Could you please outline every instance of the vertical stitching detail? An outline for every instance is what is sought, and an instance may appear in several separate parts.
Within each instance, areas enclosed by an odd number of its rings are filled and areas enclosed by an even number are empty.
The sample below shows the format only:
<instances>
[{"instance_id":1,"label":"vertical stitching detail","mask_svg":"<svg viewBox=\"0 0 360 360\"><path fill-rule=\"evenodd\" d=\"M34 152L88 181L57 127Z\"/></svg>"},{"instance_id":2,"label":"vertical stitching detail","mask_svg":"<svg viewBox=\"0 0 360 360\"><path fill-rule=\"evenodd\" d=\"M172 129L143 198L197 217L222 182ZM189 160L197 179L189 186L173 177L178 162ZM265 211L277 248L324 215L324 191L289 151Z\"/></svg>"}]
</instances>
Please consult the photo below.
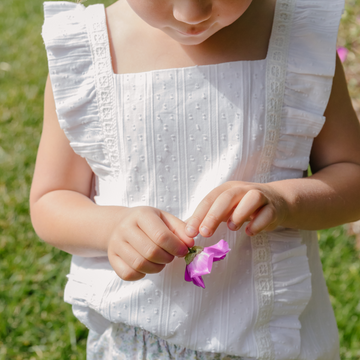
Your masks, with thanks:
<instances>
[{"instance_id":1,"label":"vertical stitching detail","mask_svg":"<svg viewBox=\"0 0 360 360\"><path fill-rule=\"evenodd\" d=\"M276 5L267 61L266 78L266 110L265 133L265 140L263 149L256 173L255 182L265 183L270 181L271 167L275 157L281 124L282 110L284 98L288 56L289 38L295 4L295 0L278 0ZM269 326L273 311L274 305L274 291L272 267L272 255L267 233L263 232L251 238L252 252L252 261L253 273L256 297L258 305L258 311L254 329L254 335L258 351L257 358L263 360L275 360L274 347L271 338Z\"/></svg>"}]
</instances>

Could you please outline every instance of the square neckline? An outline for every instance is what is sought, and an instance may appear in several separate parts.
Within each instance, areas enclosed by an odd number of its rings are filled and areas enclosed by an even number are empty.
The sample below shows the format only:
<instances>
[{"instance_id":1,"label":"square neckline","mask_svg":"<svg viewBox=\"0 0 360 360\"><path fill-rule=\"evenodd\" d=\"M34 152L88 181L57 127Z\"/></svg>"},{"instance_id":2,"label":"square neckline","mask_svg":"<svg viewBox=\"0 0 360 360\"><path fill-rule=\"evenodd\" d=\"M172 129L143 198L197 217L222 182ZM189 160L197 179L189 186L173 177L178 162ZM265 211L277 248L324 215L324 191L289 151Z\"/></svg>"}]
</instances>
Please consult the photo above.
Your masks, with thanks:
<instances>
[{"instance_id":1,"label":"square neckline","mask_svg":"<svg viewBox=\"0 0 360 360\"><path fill-rule=\"evenodd\" d=\"M213 64L195 65L180 67L167 68L137 72L119 73L115 73L112 62L110 47L110 40L108 28L108 23L105 8L103 5L104 15L105 29L104 29L106 37L107 43L107 52L108 60L110 63L110 67L111 75L114 79L118 78L122 78L125 76L144 76L156 73L175 71L183 71L197 69L206 69L210 67L214 67L238 64L267 64L270 52L270 48L272 43L275 32L274 29L276 25L276 15L280 1L276 0L270 37L269 38L267 50L265 58L261 59L249 60L239 60L223 62Z\"/></svg>"}]
</instances>

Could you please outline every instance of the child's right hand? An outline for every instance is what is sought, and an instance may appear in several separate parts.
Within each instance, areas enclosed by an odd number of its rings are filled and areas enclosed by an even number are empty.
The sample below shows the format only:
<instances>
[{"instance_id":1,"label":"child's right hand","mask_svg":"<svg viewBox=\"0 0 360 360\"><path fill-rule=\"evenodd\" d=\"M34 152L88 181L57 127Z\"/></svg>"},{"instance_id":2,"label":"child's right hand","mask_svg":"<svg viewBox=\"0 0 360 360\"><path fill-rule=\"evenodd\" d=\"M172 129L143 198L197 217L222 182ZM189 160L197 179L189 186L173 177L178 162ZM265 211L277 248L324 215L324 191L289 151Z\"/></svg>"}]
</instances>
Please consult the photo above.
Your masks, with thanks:
<instances>
[{"instance_id":1,"label":"child's right hand","mask_svg":"<svg viewBox=\"0 0 360 360\"><path fill-rule=\"evenodd\" d=\"M115 224L109 237L107 246L108 252L108 257L111 265L120 278L124 280L131 281L139 280L147 274L158 273L169 263L173 260L175 256L185 256L188 252L188 248L193 246L195 240L185 235L185 223L172 215L152 207L136 207L134 208L122 208L120 213L124 214L119 222Z\"/></svg>"},{"instance_id":2,"label":"child's right hand","mask_svg":"<svg viewBox=\"0 0 360 360\"><path fill-rule=\"evenodd\" d=\"M75 153L59 124L55 108L55 103L50 81L48 78L45 94L44 125L36 163L30 198L31 216L34 228L39 236L48 243L60 249L72 254L84 257L96 257L108 255L111 264L118 275L125 280L137 280L143 277L148 273L156 273L160 271L177 256L184 256L193 245L193 239L185 235L185 223L170 214L151 207L138 207L130 208L118 206L98 206L91 199L93 173L86 160Z\"/></svg>"}]
</instances>

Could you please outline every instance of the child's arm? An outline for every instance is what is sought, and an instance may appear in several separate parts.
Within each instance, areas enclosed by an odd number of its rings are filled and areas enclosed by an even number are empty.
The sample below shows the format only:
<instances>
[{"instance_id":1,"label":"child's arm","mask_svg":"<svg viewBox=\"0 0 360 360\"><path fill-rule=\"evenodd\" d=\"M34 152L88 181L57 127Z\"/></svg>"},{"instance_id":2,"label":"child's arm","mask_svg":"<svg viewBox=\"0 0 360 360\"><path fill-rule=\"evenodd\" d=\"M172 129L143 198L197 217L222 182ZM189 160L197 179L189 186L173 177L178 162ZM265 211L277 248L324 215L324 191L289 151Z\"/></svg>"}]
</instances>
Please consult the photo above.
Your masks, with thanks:
<instances>
[{"instance_id":1,"label":"child's arm","mask_svg":"<svg viewBox=\"0 0 360 360\"><path fill-rule=\"evenodd\" d=\"M50 80L48 80L45 92L44 125L38 153L30 196L31 216L34 228L39 236L47 242L67 252L82 256L104 256L108 255L110 263L119 276L126 280L136 280L144 277L146 273L155 273L161 271L167 263L171 262L175 256L184 256L188 251L188 247L193 246L193 240L184 234L184 223L172 215L154 208L148 207L129 208L112 206L99 206L89 199L93 173L85 160L74 153L58 123Z\"/></svg>"},{"instance_id":2,"label":"child's arm","mask_svg":"<svg viewBox=\"0 0 360 360\"><path fill-rule=\"evenodd\" d=\"M279 226L312 230L325 228L360 219L360 126L349 97L343 69L338 57L331 96L325 113L326 121L321 132L314 142L310 158L313 175L307 178L278 181L266 184L248 183L237 181L225 183L208 194L199 205L192 216L187 222L186 232L188 236L195 236L199 232L204 236L211 236L221 222L227 221L230 230L237 230L246 221L250 221L246 229L248 235L254 235L263 230L272 230Z\"/></svg>"}]
</instances>

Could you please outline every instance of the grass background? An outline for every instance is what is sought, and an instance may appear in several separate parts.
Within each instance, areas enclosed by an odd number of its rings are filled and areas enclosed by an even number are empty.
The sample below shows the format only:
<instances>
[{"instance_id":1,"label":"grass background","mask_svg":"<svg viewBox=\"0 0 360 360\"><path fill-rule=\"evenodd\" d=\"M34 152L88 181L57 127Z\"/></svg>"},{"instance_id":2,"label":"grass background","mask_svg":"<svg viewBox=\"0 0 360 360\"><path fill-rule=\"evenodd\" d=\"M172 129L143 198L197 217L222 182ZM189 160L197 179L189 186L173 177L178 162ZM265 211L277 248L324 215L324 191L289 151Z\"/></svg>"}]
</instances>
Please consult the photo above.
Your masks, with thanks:
<instances>
[{"instance_id":1,"label":"grass background","mask_svg":"<svg viewBox=\"0 0 360 360\"><path fill-rule=\"evenodd\" d=\"M85 349L87 330L73 317L70 306L62 302L63 292L70 261L70 256L40 241L34 233L29 218L28 197L39 138L41 132L43 91L47 74L46 56L40 34L43 17L41 0L1 0L0 5L0 360L9 359L23 360L28 359L85 359ZM360 359L360 265L359 252L355 247L355 239L347 233L346 226L319 232L322 261L332 303L334 307L339 328L342 359ZM349 88L356 110L360 115L360 17L360 0L347 0L341 25L338 44L349 48L349 55L344 64L349 84ZM107 5L112 1L108 0L103 2ZM96 1L89 1L85 4L91 4Z\"/></svg>"}]
</instances>

